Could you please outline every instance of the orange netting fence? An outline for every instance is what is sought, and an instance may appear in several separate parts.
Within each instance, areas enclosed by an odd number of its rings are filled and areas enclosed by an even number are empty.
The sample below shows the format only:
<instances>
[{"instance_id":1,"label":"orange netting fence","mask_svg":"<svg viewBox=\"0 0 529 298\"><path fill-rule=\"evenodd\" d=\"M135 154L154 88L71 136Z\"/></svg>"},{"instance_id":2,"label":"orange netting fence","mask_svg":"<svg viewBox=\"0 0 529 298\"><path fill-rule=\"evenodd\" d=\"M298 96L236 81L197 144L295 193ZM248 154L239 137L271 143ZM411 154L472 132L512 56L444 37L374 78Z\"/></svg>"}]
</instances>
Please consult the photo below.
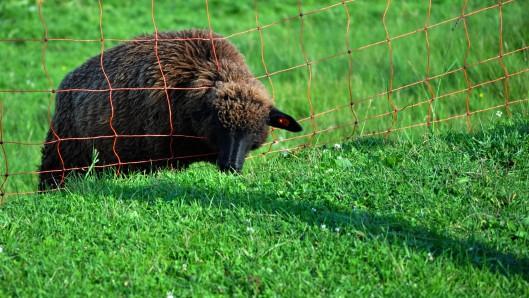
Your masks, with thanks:
<instances>
[{"instance_id":1,"label":"orange netting fence","mask_svg":"<svg viewBox=\"0 0 529 298\"><path fill-rule=\"evenodd\" d=\"M277 131L272 130L270 137L259 152L249 158L321 143L320 136L325 135L322 143L349 138L389 134L421 127L431 130L434 125L461 119L468 130L472 129L472 120L475 115L491 111L503 111L510 116L514 107L528 103L527 88L513 95L512 86L524 81L522 75L529 72L526 41L520 40L515 48L506 49L505 33L508 29L505 25L505 8L513 4L523 5L524 0L500 0L470 10L468 0L461 1L459 14L432 23L432 0L425 0L426 12L422 26L393 36L386 20L393 4L391 0L385 1L384 9L379 12L380 27L384 30L385 38L357 46L352 46L355 30L352 25L356 0L344 0L305 11L302 1L297 1L297 14L266 23L261 23L259 6L266 6L266 2L253 2L255 27L224 35L225 39L232 40L249 34L259 46L259 59L263 72L256 77L266 83L273 97L277 97L277 76L298 70L304 70L303 80L295 83L303 86L305 102L297 104L304 133L282 138ZM175 134L172 122L169 91L196 89L195 88L168 86L158 54L158 44L162 42L176 42L185 40L159 38L155 10L156 0L151 1L151 18L155 39L135 40L154 43L154 49L164 83L163 87L144 86L131 88L114 88L102 65L107 42L126 42L132 39L109 38L105 34L103 0L98 0L100 38L85 39L50 36L43 8L45 2L37 0L37 14L43 30L42 38L0 38L1 44L37 43L41 45L40 63L47 83L48 89L0 89L0 94L15 95L29 93L48 94L47 117L47 127L51 129L55 139L47 144L55 144L59 155L61 143L97 139L113 139L113 153L116 159L115 163L94 165L95 168L115 167L119 171L124 165L188 158L192 156L170 156L166 158L122 162L116 147L117 140L127 138L170 138L171 153L179 138L199 138ZM51 126L55 94L65 92L107 92L111 109L109 123L113 134L87 137L61 137ZM49 69L47 59L49 44L58 42L83 43L100 43L101 70L109 87L104 89L88 89L84 88L58 89L50 74L55 69ZM169 108L170 130L169 134L146 135L142 134L128 135L118 133L112 124L115 114L112 96L117 92L133 90L163 90ZM38 157L44 142L12 139L6 137L6 109L10 99L0 101L0 157L1 162L0 193L2 197L17 194L34 193L34 183L28 182L26 188L17 183L10 187L10 182L22 176L35 176L40 174L32 163L17 167L26 170L12 170L11 165L19 148L31 148ZM344 25L341 51L314 58L308 53L305 36L307 32L306 23L312 16L341 10L341 21ZM266 48L275 46L266 43L265 32L270 28L297 21L298 35L291 40L299 49L303 62L272 71L267 62ZM452 31L455 26L462 28L464 35L464 49L461 63L445 71L434 73L432 69L432 29L449 26ZM383 89L368 95L358 92L354 80L358 53L381 47L385 48L385 66L380 70L385 85ZM425 71L415 74L416 80L400 84L396 83L396 42L414 37L423 39ZM488 28L490 34L495 35L497 48L495 55L470 62L469 57L473 48L469 20L473 16L493 12L497 19L497 27ZM328 106L318 103L327 99L314 95L313 88L316 66L324 66L337 60L344 65L337 74L345 83L337 94L342 94L335 104ZM475 90L499 83L501 101L492 101L487 106L473 107ZM462 108L460 112L441 117L433 111L436 104L442 105L447 98L454 98ZM482 65L500 68L499 75L478 81L472 79L472 71ZM210 38L204 40L211 43L212 51L215 56L214 21L211 4L206 0L204 6ZM440 81L459 74L462 86L443 92ZM89 166L69 168L62 161L62 167L48 172L64 173L73 170L87 170ZM514 70L509 69L510 65L506 60L514 56L521 61ZM419 86L425 95L406 95L406 91ZM401 120L406 113L421 114L404 124ZM384 106L385 110L372 108L376 104ZM325 118L333 119L333 121L318 121ZM478 97L483 94L477 90ZM216 67L221 67L217 60Z\"/></svg>"}]
</instances>

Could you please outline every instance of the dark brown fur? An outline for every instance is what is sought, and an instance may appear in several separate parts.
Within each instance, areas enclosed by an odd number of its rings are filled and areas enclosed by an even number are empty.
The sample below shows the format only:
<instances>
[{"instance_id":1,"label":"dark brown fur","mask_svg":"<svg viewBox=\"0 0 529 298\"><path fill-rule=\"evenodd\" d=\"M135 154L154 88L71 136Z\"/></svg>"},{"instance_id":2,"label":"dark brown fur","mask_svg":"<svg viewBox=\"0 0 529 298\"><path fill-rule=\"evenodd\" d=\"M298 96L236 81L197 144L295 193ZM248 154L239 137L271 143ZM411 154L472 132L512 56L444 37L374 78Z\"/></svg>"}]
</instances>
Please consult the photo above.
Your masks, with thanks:
<instances>
[{"instance_id":1,"label":"dark brown fur","mask_svg":"<svg viewBox=\"0 0 529 298\"><path fill-rule=\"evenodd\" d=\"M203 136L204 140L176 136L166 137L117 138L115 149L123 163L175 157L169 161L125 165L122 170L140 170L171 166L178 168L200 160L214 162L218 159L220 130L227 132L242 131L249 136L252 149L257 148L267 137L267 122L274 104L263 85L251 74L241 54L229 42L214 35L216 58L213 52L209 32L197 30L188 30L171 33L160 33L158 39L171 39L194 38L187 40L158 41L157 51L163 70L163 77L158 63L154 41L144 41L155 36L144 36L135 41L119 45L104 52L104 69L112 89L147 87L164 87L164 75L167 87L179 87L200 88L191 90L168 90L172 116L173 135ZM108 92L67 91L57 93L55 116L52 121L53 129L60 138L108 136L114 135L110 125L111 109ZM112 125L118 135L171 134L167 94L162 90L112 90L114 113ZM94 148L99 152L99 164L104 165L119 162L112 149L114 139L65 140L44 145L39 188L60 186L64 168L85 167L90 165ZM109 85L102 71L99 54L67 75L61 84L59 89L108 89ZM51 129L46 138L48 142L56 140ZM57 172L46 171L62 170ZM58 150L63 161L59 157Z\"/></svg>"}]
</instances>

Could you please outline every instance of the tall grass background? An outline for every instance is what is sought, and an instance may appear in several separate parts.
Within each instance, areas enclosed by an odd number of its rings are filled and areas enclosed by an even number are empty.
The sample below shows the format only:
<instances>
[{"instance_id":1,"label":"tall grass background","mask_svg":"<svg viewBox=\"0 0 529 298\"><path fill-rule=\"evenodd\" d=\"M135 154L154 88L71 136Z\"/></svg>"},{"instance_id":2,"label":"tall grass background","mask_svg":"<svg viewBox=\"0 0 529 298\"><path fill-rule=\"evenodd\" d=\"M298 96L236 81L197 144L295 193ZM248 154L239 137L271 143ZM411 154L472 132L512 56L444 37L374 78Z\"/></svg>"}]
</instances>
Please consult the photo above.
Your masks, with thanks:
<instances>
[{"instance_id":1,"label":"tall grass background","mask_svg":"<svg viewBox=\"0 0 529 298\"><path fill-rule=\"evenodd\" d=\"M429 18L429 1L306 1L237 1L215 0L207 2L212 29L228 38L244 55L253 73L261 78L280 108L302 120L306 136L290 140L293 135L275 130L270 140L275 142L254 154L306 145L312 146L355 138L392 129L400 136L413 139L449 129L458 131L479 129L482 123L511 113L527 115L529 106L526 101L511 106L508 112L504 107L429 125L417 125L430 120L440 120L467 113L467 95L471 112L505 104L505 84L501 80L449 96L442 96L469 87L462 70L430 80L431 91L425 81L429 59L429 78L467 66L468 80L474 85L504 77L501 61L496 58L500 52L500 17L498 1L432 1ZM67 73L101 51L101 28L105 36L104 47L109 48L119 43L116 39L128 39L154 31L152 1L103 1L101 27L99 5L93 1L60 1L46 0L41 2L41 18L39 18L39 3L34 1L1 1L0 6L0 49L2 64L0 75L0 90L48 90L56 87ZM49 114L53 113L54 95L46 92L0 92L0 102L2 106L2 140L35 143L43 142L49 123ZM527 83L529 20L525 15L529 8L529 1L505 1L501 7L503 16L502 35L504 53L520 50L502 58L508 73L520 73L508 79L509 100L523 100L529 98L529 88ZM187 28L209 28L205 1L158 1L154 2L154 20L159 31L172 31ZM5 154L1 154L0 173L6 173L6 163L10 173L31 172L36 170L40 161L40 145L4 144ZM35 190L36 175L10 175L4 188L7 193ZM50 38L91 39L85 42L60 41L38 42L12 39L43 39L45 26ZM390 98L383 92L415 82L422 82L390 93ZM480 11L459 19L466 2L466 13ZM465 21L468 32L470 48L465 33ZM428 103L433 94L440 98ZM392 113L395 106L399 111L396 116ZM417 124L414 128L399 130Z\"/></svg>"}]
</instances>

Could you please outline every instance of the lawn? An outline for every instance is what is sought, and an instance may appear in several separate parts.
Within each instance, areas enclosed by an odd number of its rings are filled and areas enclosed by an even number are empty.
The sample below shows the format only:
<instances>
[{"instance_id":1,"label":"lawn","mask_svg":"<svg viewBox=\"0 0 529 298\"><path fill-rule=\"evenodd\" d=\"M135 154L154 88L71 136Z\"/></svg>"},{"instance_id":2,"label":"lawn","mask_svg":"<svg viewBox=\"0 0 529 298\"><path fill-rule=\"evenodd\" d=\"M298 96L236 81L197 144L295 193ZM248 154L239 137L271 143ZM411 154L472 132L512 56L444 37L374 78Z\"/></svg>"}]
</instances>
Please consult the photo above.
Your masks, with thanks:
<instances>
[{"instance_id":1,"label":"lawn","mask_svg":"<svg viewBox=\"0 0 529 298\"><path fill-rule=\"evenodd\" d=\"M2 198L0 209L0 296L166 296L214 295L319 296L529 296L529 194L529 104L528 1L504 1L500 11L497 1L442 1L432 1L430 14L428 1L242 1L210 0L207 4L213 30L227 37L245 56L252 72L262 80L281 109L301 120L306 136L290 139L298 135L276 131L269 140L273 142L251 156L241 176L220 174L212 165L198 164L187 171L116 177L110 169L102 178L86 175L72 178L64 191L39 195L13 195ZM41 146L53 111L54 95L46 90L55 89L68 72L101 50L101 28L107 48L143 33L191 28L209 28L205 1L155 1L154 24L150 1L104 1L101 26L98 2L44 0L40 16L37 1L13 0L0 2L0 92L1 126L0 174L1 193L35 192ZM307 149L282 151L306 144ZM43 42L45 27L49 41ZM259 152L275 151L263 157Z\"/></svg>"},{"instance_id":2,"label":"lawn","mask_svg":"<svg viewBox=\"0 0 529 298\"><path fill-rule=\"evenodd\" d=\"M239 1L215 0L208 3L212 29L229 38L244 54L251 69L263 81L281 109L301 120L305 130L303 136L280 132L273 133L275 142L263 149L273 151L304 145L322 144L386 132L389 128L410 138L451 128L458 130L477 129L499 111L505 114L505 93L503 64L510 75L507 86L509 100L518 102L510 106L511 113L529 113L529 57L528 50L529 22L523 12L529 10L529 2L520 0L508 1L502 6L503 60L498 60L500 32L498 1L470 1L456 5L451 1L433 1L428 18L428 2L405 1L391 2L383 19L387 1L353 1L329 7L340 0L306 1ZM40 162L40 148L49 125L49 107L53 113L54 97L50 92L4 92L8 90L50 90L56 88L67 73L101 50L101 26L106 49L125 39L154 31L150 1L104 1L100 28L99 6L92 1L66 1L44 0L40 17L36 1L13 0L0 2L0 50L3 70L0 74L0 102L3 106L2 127L6 153L0 157L9 161L9 177L3 192L34 191L37 175L27 174L36 171ZM154 22L159 31L175 30L192 27L209 28L205 1L160 1L154 4ZM386 42L385 24L391 39L391 53ZM481 113L465 114L496 106L500 107ZM465 22L459 17L463 8L468 15ZM428 25L428 45L423 28ZM45 27L49 41L43 44ZM423 125L429 120L438 122L429 126ZM0 172L5 172L5 164L0 162ZM8 142L30 143L35 145L21 145ZM426 76L431 78L428 84L423 82ZM385 92L392 89L389 100ZM304 16L299 18L300 6ZM474 87L467 92L468 83ZM264 64L270 75L267 79ZM394 119L394 108L399 111ZM254 30L258 24L263 30ZM465 78L464 65L469 81ZM20 40L32 38L37 41ZM465 27L469 37L467 42Z\"/></svg>"},{"instance_id":3,"label":"lawn","mask_svg":"<svg viewBox=\"0 0 529 298\"><path fill-rule=\"evenodd\" d=\"M230 295L299 296L440 296L527 297L529 293L529 204L527 192L529 188L529 121L508 121L475 135L454 133L426 139L421 143L368 139L324 148L308 149L296 154L276 155L263 161L249 162L244 175L235 176L219 173L214 167L200 164L183 173L163 172L153 175L77 179L71 182L68 190L54 194L14 197L2 206L0 217L0 296L163 296L170 292L177 296Z\"/></svg>"}]
</instances>

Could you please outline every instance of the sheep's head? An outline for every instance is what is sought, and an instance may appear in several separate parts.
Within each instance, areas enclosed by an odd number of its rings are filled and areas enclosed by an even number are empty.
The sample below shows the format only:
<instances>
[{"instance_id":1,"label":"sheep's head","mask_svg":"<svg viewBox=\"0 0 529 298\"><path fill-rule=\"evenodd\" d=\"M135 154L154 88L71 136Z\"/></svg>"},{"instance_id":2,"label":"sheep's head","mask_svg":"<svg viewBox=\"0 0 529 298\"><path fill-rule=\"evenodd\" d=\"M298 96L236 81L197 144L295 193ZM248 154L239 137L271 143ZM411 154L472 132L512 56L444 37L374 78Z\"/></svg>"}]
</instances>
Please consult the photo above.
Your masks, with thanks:
<instances>
[{"instance_id":1,"label":"sheep's head","mask_svg":"<svg viewBox=\"0 0 529 298\"><path fill-rule=\"evenodd\" d=\"M259 148L266 140L270 126L294 132L298 132L302 130L301 126L290 116L275 108L269 96L264 88L259 82L243 83L228 82L226 83L218 83L214 89L211 103L214 114L211 118L213 128L207 136L209 142L218 152L217 164L221 170L238 172L242 170L245 158L249 151Z\"/></svg>"}]
</instances>

